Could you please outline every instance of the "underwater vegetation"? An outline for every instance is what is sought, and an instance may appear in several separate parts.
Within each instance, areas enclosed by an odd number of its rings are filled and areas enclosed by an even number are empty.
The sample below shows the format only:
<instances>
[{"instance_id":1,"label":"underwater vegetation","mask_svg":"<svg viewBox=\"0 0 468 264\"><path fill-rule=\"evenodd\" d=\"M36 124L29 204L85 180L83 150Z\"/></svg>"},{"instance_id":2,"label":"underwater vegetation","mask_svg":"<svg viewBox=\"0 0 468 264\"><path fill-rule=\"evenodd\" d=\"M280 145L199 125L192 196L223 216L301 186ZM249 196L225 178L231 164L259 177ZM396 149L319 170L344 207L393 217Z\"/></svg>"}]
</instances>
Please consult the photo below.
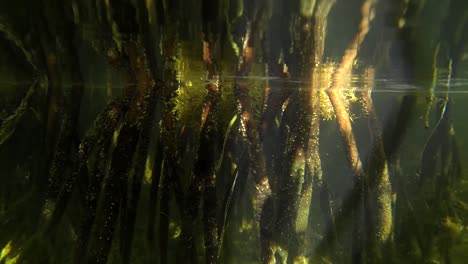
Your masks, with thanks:
<instances>
[{"instance_id":1,"label":"underwater vegetation","mask_svg":"<svg viewBox=\"0 0 468 264\"><path fill-rule=\"evenodd\" d=\"M464 263L468 255L468 182L465 165L468 126L465 121L468 38L468 2L464 0L295 0L291 1L271 0L21 0L0 2L0 264L27 263L331 263Z\"/></svg>"}]
</instances>

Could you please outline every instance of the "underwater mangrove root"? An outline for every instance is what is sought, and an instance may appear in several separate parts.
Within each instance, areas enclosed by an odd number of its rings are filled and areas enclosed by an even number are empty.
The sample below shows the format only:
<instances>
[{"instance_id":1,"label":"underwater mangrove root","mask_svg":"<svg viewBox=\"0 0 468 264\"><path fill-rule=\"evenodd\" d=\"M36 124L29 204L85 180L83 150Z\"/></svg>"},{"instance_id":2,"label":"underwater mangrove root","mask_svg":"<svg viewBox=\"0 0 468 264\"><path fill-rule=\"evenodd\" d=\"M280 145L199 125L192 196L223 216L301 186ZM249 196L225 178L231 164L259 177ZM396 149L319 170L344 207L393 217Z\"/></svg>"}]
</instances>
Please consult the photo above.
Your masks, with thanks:
<instances>
[{"instance_id":1,"label":"underwater mangrove root","mask_svg":"<svg viewBox=\"0 0 468 264\"><path fill-rule=\"evenodd\" d=\"M108 105L104 111L99 114L95 121L82 140L78 148L78 154L71 173L67 175L63 185L58 195L56 203L50 222L48 230L54 230L56 225L59 223L65 211L72 194L77 185L77 180L84 181L82 184L87 185L89 174L87 162L93 157L94 151L98 154L104 154L107 150L110 143L109 139L117 127L117 125L124 112L123 107L124 102L121 100L116 100ZM97 171L93 170L91 171L94 173Z\"/></svg>"},{"instance_id":2,"label":"underwater mangrove root","mask_svg":"<svg viewBox=\"0 0 468 264\"><path fill-rule=\"evenodd\" d=\"M217 77L217 73L212 60L212 47L214 43L204 41L204 59L207 71L209 81L206 87L207 92L202 113L200 140L200 145L198 155L198 163L196 164L195 173L198 173L203 182L203 214L205 235L206 263L218 263L219 244L217 216L216 174L216 163L219 150L219 143L216 115L218 110L218 106L220 102L220 91L217 83L213 83Z\"/></svg>"},{"instance_id":3,"label":"underwater mangrove root","mask_svg":"<svg viewBox=\"0 0 468 264\"><path fill-rule=\"evenodd\" d=\"M161 87L156 85L151 73L149 62L142 46L137 46L136 54L130 55L130 61L136 76L137 86L137 90L143 90L143 95L136 98L137 102L137 110L136 123L139 128L140 132L138 140L138 144L134 155L135 159L133 163L133 177L131 177L129 196L127 200L127 204L122 206L125 208L121 214L120 231L121 239L120 237L122 256L122 263L130 263L132 244L135 226L138 203L140 196L142 181L145 171L146 160L148 152L148 146L150 142L152 129L154 124L153 120L154 112L154 105L156 101L157 91ZM129 170L128 173L129 175L132 170ZM124 211L128 215L124 216Z\"/></svg>"},{"instance_id":4,"label":"underwater mangrove root","mask_svg":"<svg viewBox=\"0 0 468 264\"><path fill-rule=\"evenodd\" d=\"M14 133L18 124L22 119L22 118L29 108L31 99L34 94L38 88L37 86L43 86L47 80L47 76L37 76L31 85L27 93L16 110L15 113L8 117L1 123L0 130L0 148L7 142ZM0 16L0 36L12 43L15 48L20 50L24 60L29 64L34 72L40 75L37 67L30 52L25 48L23 43L4 18Z\"/></svg>"},{"instance_id":5,"label":"underwater mangrove root","mask_svg":"<svg viewBox=\"0 0 468 264\"><path fill-rule=\"evenodd\" d=\"M177 78L177 70L176 66L177 50L178 32L176 26L178 22L177 11L179 7L177 2L167 2L167 5L160 6L162 14L161 21L165 27L162 33L162 39L161 52L163 61L162 78L163 85L161 94L162 104L161 137L163 158L162 173L160 181L160 187L159 198L160 204L159 217L160 221L159 226L159 257L161 263L168 263L169 224L170 210L169 204L171 197L172 190L177 198L182 191L178 186L179 176L177 172L178 165L177 148L176 116L173 110L175 107L174 99L179 85ZM181 206L185 203L179 202Z\"/></svg>"},{"instance_id":6,"label":"underwater mangrove root","mask_svg":"<svg viewBox=\"0 0 468 264\"><path fill-rule=\"evenodd\" d=\"M32 55L25 46L23 42L19 36L13 29L9 23L7 23L6 19L1 16L0 17L0 35L14 45L15 48L19 49L24 58L24 59L32 68L33 72L37 73L40 72Z\"/></svg>"},{"instance_id":7,"label":"underwater mangrove root","mask_svg":"<svg viewBox=\"0 0 468 264\"><path fill-rule=\"evenodd\" d=\"M196 255L192 252L195 248L193 234L196 226L194 220L197 218L199 202L203 199L203 217L204 231L205 253L206 263L217 263L220 250L219 246L220 242L218 227L217 213L218 201L216 191L216 168L219 150L219 145L217 117L218 106L220 102L220 91L218 85L219 82L213 56L213 52L216 41L214 32L204 32L203 49L203 58L207 74L207 82L205 86L206 95L202 109L199 142L199 146L194 167L193 176L186 198L184 213L185 228L183 236L184 242L192 258ZM204 22L205 28L209 28L207 24L216 22L209 20ZM204 6L207 9L216 7L217 6Z\"/></svg>"},{"instance_id":8,"label":"underwater mangrove root","mask_svg":"<svg viewBox=\"0 0 468 264\"><path fill-rule=\"evenodd\" d=\"M366 171L367 179L368 192L365 202L367 212L366 216L371 225L368 229L366 235L368 238L367 245L368 253L367 258L376 260L377 259L382 260L385 252L388 260L391 256L390 247L391 241L389 241L393 227L392 210L392 188L390 183L388 163L385 153L382 135L382 130L379 124L373 103L371 95L374 84L375 70L369 67L366 71L366 86L362 95L364 104L364 109L368 116L369 129L372 145L368 161L368 167Z\"/></svg>"},{"instance_id":9,"label":"underwater mangrove root","mask_svg":"<svg viewBox=\"0 0 468 264\"><path fill-rule=\"evenodd\" d=\"M250 171L253 176L255 183L254 208L256 217L263 223L262 217L270 215L270 213L262 212L263 208L265 202L271 194L271 190L267 173L265 161L260 140L260 133L258 125L254 119L254 115L249 99L249 90L247 80L242 78L248 75L254 59L254 45L255 39L262 33L262 24L265 18L269 1L265 0L261 0L257 2L256 11L250 28L248 28L244 40L241 59L234 86L234 91L237 101L237 108L240 119L240 132L247 145L248 151L248 158L250 161ZM263 263L269 263L274 257L270 254L265 255L268 251L262 250L262 254L261 258ZM270 243L267 237L260 237L262 248L264 248ZM265 234L261 230L259 234ZM261 223L259 228L262 229Z\"/></svg>"},{"instance_id":10,"label":"underwater mangrove root","mask_svg":"<svg viewBox=\"0 0 468 264\"><path fill-rule=\"evenodd\" d=\"M332 85L326 90L334 109L340 130L345 146L345 150L349 165L356 177L362 175L362 164L360 160L354 136L352 130L351 120L348 112L339 94L339 90L344 88L346 76L349 75L354 61L357 56L359 48L369 30L370 26L371 16L373 4L373 0L364 0L361 10L362 16L358 32L346 50L339 65L334 74Z\"/></svg>"},{"instance_id":11,"label":"underwater mangrove root","mask_svg":"<svg viewBox=\"0 0 468 264\"><path fill-rule=\"evenodd\" d=\"M76 48L73 42L74 29L70 31L65 37L66 52L64 60L71 75L71 80L72 84L66 100L67 104L62 113L60 128L54 149L54 153L50 165L48 183L48 196L55 198L60 190L60 186L63 186L66 163L69 162L69 156L70 148L73 138L76 134L77 127L81 106L84 89L82 74L79 65L79 61L77 55L75 52ZM70 25L70 21L66 22Z\"/></svg>"},{"instance_id":12,"label":"underwater mangrove root","mask_svg":"<svg viewBox=\"0 0 468 264\"><path fill-rule=\"evenodd\" d=\"M1 123L0 130L0 149L8 141L15 132L18 125L21 121L24 116L30 108L30 103L32 99L34 94L36 93L37 87L41 85L40 81L36 79L31 85L28 91L13 114L8 117Z\"/></svg>"},{"instance_id":13,"label":"underwater mangrove root","mask_svg":"<svg viewBox=\"0 0 468 264\"><path fill-rule=\"evenodd\" d=\"M137 49L142 49L136 43L130 42L127 46L127 51L137 84L136 86L129 85L124 93L131 94L135 93L134 97L128 96L123 101L122 108L113 118L104 131L107 137L97 141L98 152L101 157L106 157L109 150L111 134L116 130L121 118L125 115L125 120L118 132L117 144L112 149L112 156L111 160L103 159L97 160L94 174L90 179L86 196L85 206L89 212L83 216L82 230L76 253L76 263L86 256L86 245L90 243L96 246L90 249L88 257L90 261L106 260L112 239L116 221L120 212L122 218L127 221L126 207L128 192L122 187L127 185L124 175L129 174L132 158L135 153L140 131L153 111L151 100L154 100L154 82L144 74L149 73L144 66L138 64L146 60ZM121 230L120 235L125 236L131 241L131 227L127 227L130 231ZM90 237L90 233L93 226L101 233L96 237ZM124 259L129 259L126 248L124 244L121 248ZM107 178L104 182L108 164L110 167ZM106 183L103 190L99 187L102 182ZM103 206L101 211L97 211L99 204ZM125 221L121 220L122 225L129 224ZM130 222L133 220L130 211Z\"/></svg>"},{"instance_id":14,"label":"underwater mangrove root","mask_svg":"<svg viewBox=\"0 0 468 264\"><path fill-rule=\"evenodd\" d=\"M340 95L340 89L344 88L346 76L350 74L354 60L357 56L359 48L368 32L370 27L370 22L372 19L373 0L364 0L360 10L362 16L358 32L347 48L338 67L333 76L333 81L331 86L326 91L335 112L340 132L344 146L345 155L349 165L353 173L354 183L355 187L362 190L356 194L359 196L353 198L356 208L354 211L353 244L352 263L359 263L362 261L363 239L362 215L363 211L363 201L362 196L364 191L363 187L364 179L364 173L362 164L357 147L356 142L352 128L350 116Z\"/></svg>"},{"instance_id":15,"label":"underwater mangrove root","mask_svg":"<svg viewBox=\"0 0 468 264\"><path fill-rule=\"evenodd\" d=\"M325 86L322 76L322 68L323 56L325 45L328 17L330 12L336 1L321 0L316 3L317 7L313 16L313 21L314 25L313 32L313 59L311 75L311 85L309 95L310 99L310 128L306 154L306 165L307 171L310 175L310 179L303 184L306 186L302 200L309 199L300 207L307 212L303 217L303 221L310 223L310 207L312 203L312 196L313 186L314 184L319 192L320 205L323 215L324 221L331 233L330 248L336 248L336 230L334 222L331 201L331 197L328 189L327 174L323 174L320 155L320 134L321 112L321 103L320 88ZM309 224L306 228L309 233L312 228Z\"/></svg>"},{"instance_id":16,"label":"underwater mangrove root","mask_svg":"<svg viewBox=\"0 0 468 264\"><path fill-rule=\"evenodd\" d=\"M269 195L270 189L266 172L264 159L259 140L258 126L255 122L248 95L248 86L247 81L240 78L236 78L234 90L238 103L238 110L240 118L241 133L248 145L250 158L252 162L251 167L251 171L254 176L257 191L256 198L256 205L255 205L257 212L261 211L262 204ZM254 38L260 34L261 26L265 10L266 0L259 1L260 2L251 27L247 32L244 40L244 44L242 52L242 59L239 66L238 77L243 77L248 76L254 57ZM256 216L260 216L259 212Z\"/></svg>"},{"instance_id":17,"label":"underwater mangrove root","mask_svg":"<svg viewBox=\"0 0 468 264\"><path fill-rule=\"evenodd\" d=\"M86 179L83 183L86 187L84 195L84 209L87 213L83 215L80 226L77 245L75 251L76 263L81 263L82 258L86 256L86 252L94 222L97 215L98 201L101 190L101 185L105 177L109 160L107 157L110 149L113 143L110 139L117 130L123 116L126 114L129 102L128 100L118 100L110 105L96 120L95 127L90 130L97 130L95 135L91 134L84 138L80 146L79 155L73 172L71 178L62 191L55 210L54 215L62 210L60 204L64 203L70 195L73 187L77 178L82 181ZM96 157L102 157L95 161L90 171L88 171L87 164L88 160L92 158L93 152ZM89 145L93 145L94 149L90 149Z\"/></svg>"}]
</instances>

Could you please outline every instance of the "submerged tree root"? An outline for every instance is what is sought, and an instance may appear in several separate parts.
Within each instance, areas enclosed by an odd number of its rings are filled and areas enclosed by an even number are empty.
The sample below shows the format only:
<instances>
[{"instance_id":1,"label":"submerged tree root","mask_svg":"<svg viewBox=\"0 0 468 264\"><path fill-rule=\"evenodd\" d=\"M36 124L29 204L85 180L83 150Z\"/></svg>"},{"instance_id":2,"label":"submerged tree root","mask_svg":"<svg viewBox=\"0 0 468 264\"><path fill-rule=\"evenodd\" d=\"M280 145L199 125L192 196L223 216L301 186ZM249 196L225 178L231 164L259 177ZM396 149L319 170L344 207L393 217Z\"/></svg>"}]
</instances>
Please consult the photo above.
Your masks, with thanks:
<instances>
[{"instance_id":1,"label":"submerged tree root","mask_svg":"<svg viewBox=\"0 0 468 264\"><path fill-rule=\"evenodd\" d=\"M258 125L254 120L254 116L248 95L249 91L248 85L246 80L241 79L249 74L254 58L254 45L255 39L262 31L262 24L266 15L267 5L270 3L266 0L259 0L258 5L250 29L248 29L244 39L241 62L239 66L238 77L235 82L234 91L237 100L238 112L240 119L240 132L248 148L248 158L250 161L250 172L254 179L255 183L254 208L256 217L261 223L265 221L261 219L271 214L263 211L271 207L264 208L265 203L271 195L271 190L268 177L263 153L260 142L260 135ZM261 255L262 263L269 263L273 260L273 255ZM268 246L269 242L267 237L260 237L262 249ZM260 230L265 226L260 225ZM264 234L262 229L259 234ZM266 254L269 251L261 251Z\"/></svg>"},{"instance_id":2,"label":"submerged tree root","mask_svg":"<svg viewBox=\"0 0 468 264\"><path fill-rule=\"evenodd\" d=\"M27 93L16 110L15 109L15 113L8 117L1 123L0 130L0 150L4 145L11 137L14 133L18 125L26 113L30 106L30 101L32 100L33 96L36 92L39 85L41 85L39 81L35 80L31 85Z\"/></svg>"},{"instance_id":3,"label":"submerged tree root","mask_svg":"<svg viewBox=\"0 0 468 264\"><path fill-rule=\"evenodd\" d=\"M361 263L364 259L364 252L365 248L364 241L366 232L363 228L363 216L365 207L364 188L366 180L365 175L352 128L351 121L348 111L344 105L341 97L340 90L344 88L346 77L350 74L353 63L358 53L359 48L369 30L373 5L373 0L364 0L361 9L362 18L360 23L359 30L347 49L333 77L333 83L326 91L331 102L336 115L340 133L343 141L345 154L349 166L353 174L354 187L358 191L350 198L354 208L352 211L353 221L352 263Z\"/></svg>"}]
</instances>

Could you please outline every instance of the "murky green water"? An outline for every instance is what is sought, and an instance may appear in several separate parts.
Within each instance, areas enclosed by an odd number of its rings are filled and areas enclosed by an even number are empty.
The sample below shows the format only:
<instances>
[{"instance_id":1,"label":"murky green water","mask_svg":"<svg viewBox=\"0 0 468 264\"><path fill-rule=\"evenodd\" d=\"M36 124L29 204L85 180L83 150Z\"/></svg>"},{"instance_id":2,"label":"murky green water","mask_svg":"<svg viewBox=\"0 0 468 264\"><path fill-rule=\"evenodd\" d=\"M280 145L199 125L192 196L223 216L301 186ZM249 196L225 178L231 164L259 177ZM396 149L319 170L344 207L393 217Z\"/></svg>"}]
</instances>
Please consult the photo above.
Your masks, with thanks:
<instances>
[{"instance_id":1,"label":"murky green water","mask_svg":"<svg viewBox=\"0 0 468 264\"><path fill-rule=\"evenodd\" d=\"M351 0L345 1L323 0L197 0L32 1L0 1L0 264L25 263L298 263L466 263L468 243L468 180L466 176L468 77L467 71L468 3L464 0Z\"/></svg>"}]
</instances>

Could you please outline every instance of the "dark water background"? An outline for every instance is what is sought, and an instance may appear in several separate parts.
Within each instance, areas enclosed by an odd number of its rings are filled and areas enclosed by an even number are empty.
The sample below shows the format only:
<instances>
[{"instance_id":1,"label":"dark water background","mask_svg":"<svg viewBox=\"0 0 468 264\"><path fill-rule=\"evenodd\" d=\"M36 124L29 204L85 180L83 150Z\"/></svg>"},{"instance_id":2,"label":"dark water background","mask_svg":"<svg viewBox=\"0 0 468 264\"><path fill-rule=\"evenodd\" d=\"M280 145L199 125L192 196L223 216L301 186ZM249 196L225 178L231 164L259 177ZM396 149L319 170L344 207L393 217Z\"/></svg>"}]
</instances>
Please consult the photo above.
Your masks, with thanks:
<instances>
[{"instance_id":1,"label":"dark water background","mask_svg":"<svg viewBox=\"0 0 468 264\"><path fill-rule=\"evenodd\" d=\"M422 263L464 263L468 256L468 179L465 171L468 157L468 47L468 3L464 0L421 0L339 1L224 0L182 1L158 0L4 1L0 1L0 263ZM338 91L345 114L337 113L328 90L337 82L337 71L363 24L362 4L371 3L370 27ZM357 174L349 151L352 145L347 131L351 133L364 169ZM323 42L316 40L320 25L324 26ZM350 120L350 131L338 117ZM372 112L368 110L368 91L373 104ZM319 9L329 4L329 14ZM252 60L247 56L250 48L254 51ZM206 60L207 49L213 63ZM306 6L316 7L308 13ZM323 43L323 54L317 51Z\"/></svg>"}]
</instances>

